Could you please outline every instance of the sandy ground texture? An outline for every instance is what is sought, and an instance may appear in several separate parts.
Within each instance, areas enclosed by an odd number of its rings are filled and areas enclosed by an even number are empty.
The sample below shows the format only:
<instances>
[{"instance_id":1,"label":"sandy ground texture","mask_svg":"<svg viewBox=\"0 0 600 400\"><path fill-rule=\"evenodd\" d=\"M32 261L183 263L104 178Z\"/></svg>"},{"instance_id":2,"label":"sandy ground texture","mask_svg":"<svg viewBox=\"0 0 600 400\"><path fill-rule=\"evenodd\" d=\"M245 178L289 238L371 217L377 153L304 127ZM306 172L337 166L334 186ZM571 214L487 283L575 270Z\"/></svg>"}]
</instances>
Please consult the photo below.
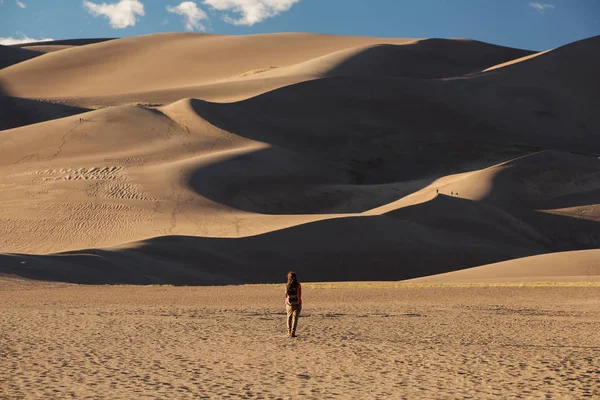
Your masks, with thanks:
<instances>
[{"instance_id":1,"label":"sandy ground texture","mask_svg":"<svg viewBox=\"0 0 600 400\"><path fill-rule=\"evenodd\" d=\"M123 399L136 398L354 398L408 398L413 399L468 398L596 398L600 397L600 292L599 286L433 287L387 283L337 284L304 284L304 306L296 339L286 337L282 299L282 285L185 288L159 286L147 287L107 287L30 283L3 280L0 290L0 397L4 399L31 398Z\"/></svg>"}]
</instances>

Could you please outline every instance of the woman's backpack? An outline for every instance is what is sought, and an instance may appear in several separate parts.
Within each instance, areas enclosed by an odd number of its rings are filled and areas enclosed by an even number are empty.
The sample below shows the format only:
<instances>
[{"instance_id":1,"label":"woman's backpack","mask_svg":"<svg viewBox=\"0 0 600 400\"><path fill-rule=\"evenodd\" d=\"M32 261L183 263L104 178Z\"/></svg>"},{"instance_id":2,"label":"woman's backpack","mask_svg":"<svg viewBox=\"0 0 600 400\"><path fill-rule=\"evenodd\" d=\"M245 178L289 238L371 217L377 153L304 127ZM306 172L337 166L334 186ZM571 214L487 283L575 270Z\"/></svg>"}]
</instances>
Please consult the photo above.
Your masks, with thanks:
<instances>
[{"instance_id":1,"label":"woman's backpack","mask_svg":"<svg viewBox=\"0 0 600 400\"><path fill-rule=\"evenodd\" d=\"M291 286L287 288L287 292L288 302L291 305L298 305L299 303L298 288L297 286Z\"/></svg>"}]
</instances>

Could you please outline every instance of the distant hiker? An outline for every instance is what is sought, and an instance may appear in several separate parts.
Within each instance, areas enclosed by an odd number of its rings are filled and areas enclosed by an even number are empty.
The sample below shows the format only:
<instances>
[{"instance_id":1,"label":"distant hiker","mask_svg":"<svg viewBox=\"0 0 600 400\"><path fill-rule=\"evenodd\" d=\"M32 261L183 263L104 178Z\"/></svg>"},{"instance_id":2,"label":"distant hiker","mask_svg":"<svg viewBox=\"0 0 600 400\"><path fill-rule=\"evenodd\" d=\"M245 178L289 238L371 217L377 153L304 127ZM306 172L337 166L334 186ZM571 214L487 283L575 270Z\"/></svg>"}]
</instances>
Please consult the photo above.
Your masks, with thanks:
<instances>
[{"instance_id":1,"label":"distant hiker","mask_svg":"<svg viewBox=\"0 0 600 400\"><path fill-rule=\"evenodd\" d=\"M79 119L81 123L83 120L81 117L80 119Z\"/></svg>"},{"instance_id":2,"label":"distant hiker","mask_svg":"<svg viewBox=\"0 0 600 400\"><path fill-rule=\"evenodd\" d=\"M451 195L454 195L453 191L452 193L451 191Z\"/></svg>"},{"instance_id":3,"label":"distant hiker","mask_svg":"<svg viewBox=\"0 0 600 400\"><path fill-rule=\"evenodd\" d=\"M440 193L439 192L439 189L436 189L436 194Z\"/></svg>"},{"instance_id":4,"label":"distant hiker","mask_svg":"<svg viewBox=\"0 0 600 400\"><path fill-rule=\"evenodd\" d=\"M287 336L292 337L296 337L295 333L297 328L298 320L302 308L301 289L301 285L298 281L295 272L289 271L287 277L287 281L285 295L285 302L287 314Z\"/></svg>"}]
</instances>

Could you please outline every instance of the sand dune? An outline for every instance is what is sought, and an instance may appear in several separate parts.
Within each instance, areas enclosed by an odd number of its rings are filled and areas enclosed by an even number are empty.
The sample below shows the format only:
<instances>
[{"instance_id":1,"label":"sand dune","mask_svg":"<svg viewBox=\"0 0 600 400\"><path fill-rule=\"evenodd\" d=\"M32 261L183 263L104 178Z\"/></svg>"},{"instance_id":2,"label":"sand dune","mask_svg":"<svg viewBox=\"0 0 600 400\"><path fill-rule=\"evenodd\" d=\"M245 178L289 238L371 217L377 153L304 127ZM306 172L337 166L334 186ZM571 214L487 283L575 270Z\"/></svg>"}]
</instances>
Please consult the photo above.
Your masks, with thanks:
<instances>
[{"instance_id":1,"label":"sand dune","mask_svg":"<svg viewBox=\"0 0 600 400\"><path fill-rule=\"evenodd\" d=\"M484 70L483 72L487 72L512 65L529 60L535 57L537 57L546 53L552 50L546 50L548 51L544 51L527 55L523 57L508 61L507 62L495 65Z\"/></svg>"},{"instance_id":2,"label":"sand dune","mask_svg":"<svg viewBox=\"0 0 600 400\"><path fill-rule=\"evenodd\" d=\"M300 225L259 235L240 238L225 238L166 236L104 250L87 250L43 256L9 255L2 257L2 272L37 279L64 281L79 283L145 283L202 284L257 283L270 282L282 267L296 270L309 281L336 280L341 276L346 280L397 280L432 274L551 251L552 242L530 227L523 226L494 208L449 198L420 209L406 209L404 214L334 218ZM232 224L227 216L215 220L203 219L201 213L195 222L210 233L203 236L214 234L218 225ZM453 217L446 215L446 201L454 202L453 209L464 209ZM159 221L155 219L153 227L158 228ZM445 214L445 221L435 217ZM249 223L240 218L240 225Z\"/></svg>"},{"instance_id":3,"label":"sand dune","mask_svg":"<svg viewBox=\"0 0 600 400\"><path fill-rule=\"evenodd\" d=\"M600 45L600 35L560 47L528 60L480 74L465 84L464 91L479 101L470 103L471 109L487 122L514 134L536 136L536 140L544 140L548 147L585 153L600 154L597 144L597 132L600 122L598 115L595 111L598 107L596 93L600 88L596 78L592 78L600 66L600 58L597 50ZM588 145L588 150L583 146L576 150L574 143L584 143ZM567 137L572 142L567 149L563 144Z\"/></svg>"},{"instance_id":4,"label":"sand dune","mask_svg":"<svg viewBox=\"0 0 600 400\"><path fill-rule=\"evenodd\" d=\"M20 44L13 45L12 47L27 48L33 46L41 46L39 47L48 46L83 46L91 44L103 42L111 40L115 40L115 38L80 38L78 39L70 39L56 40L37 42L31 42Z\"/></svg>"},{"instance_id":5,"label":"sand dune","mask_svg":"<svg viewBox=\"0 0 600 400\"><path fill-rule=\"evenodd\" d=\"M14 45L11 47L17 47L25 49L37 51L43 53L49 53L76 47L113 40L115 38L94 38L90 39L78 39L56 40L40 42L32 42L18 45Z\"/></svg>"},{"instance_id":6,"label":"sand dune","mask_svg":"<svg viewBox=\"0 0 600 400\"><path fill-rule=\"evenodd\" d=\"M69 98L73 104L123 104L135 99L165 104L186 97L197 97L214 100L232 100L231 95L225 98L221 92L206 98L206 91L217 82L222 82L226 88L241 86L237 99L247 98L285 85L316 77L345 75L364 76L447 77L479 71L493 65L529 54L530 52L473 41L435 39L437 40L391 39L304 34L293 34L230 36L188 34L159 34L107 41L70 49L71 53L58 52L38 63L22 64L0 75L13 95L34 98ZM262 84L250 93L243 89L251 85L244 81L262 79ZM111 85L104 84L103 75L111 73ZM145 74L135 74L139 65L145 65ZM272 75L280 79L266 80ZM174 91L181 93L169 96Z\"/></svg>"},{"instance_id":7,"label":"sand dune","mask_svg":"<svg viewBox=\"0 0 600 400\"><path fill-rule=\"evenodd\" d=\"M41 55L41 52L28 49L22 49L9 46L0 45L0 70L6 68L10 66L36 57Z\"/></svg>"},{"instance_id":8,"label":"sand dune","mask_svg":"<svg viewBox=\"0 0 600 400\"><path fill-rule=\"evenodd\" d=\"M597 175L600 168L600 162L598 158L573 154L553 150L534 153L482 169L442 178L433 182L424 188L399 201L368 212L371 213L387 211L395 208L430 200L434 193L453 194L462 198L488 203L511 210L518 209L556 209L599 204Z\"/></svg>"},{"instance_id":9,"label":"sand dune","mask_svg":"<svg viewBox=\"0 0 600 400\"><path fill-rule=\"evenodd\" d=\"M343 271L345 280L395 280L419 277L535 255L600 247L600 163L599 120L594 110L600 106L595 85L597 37L539 54L467 40L367 38L304 34L232 36L185 34L159 34L124 39L38 44L32 46L73 46L12 65L0 71L3 90L5 104L0 135L0 254L0 272L29 278L84 283L138 283L214 284L271 282L280 269L296 268L307 280L336 280ZM27 98L58 99L67 103L114 107L89 110Z\"/></svg>"},{"instance_id":10,"label":"sand dune","mask_svg":"<svg viewBox=\"0 0 600 400\"><path fill-rule=\"evenodd\" d=\"M21 47L24 49L36 51L43 53L49 53L67 49L74 47L75 46L69 45L30 45L32 46Z\"/></svg>"},{"instance_id":11,"label":"sand dune","mask_svg":"<svg viewBox=\"0 0 600 400\"><path fill-rule=\"evenodd\" d=\"M473 282L484 282L488 283L501 282L553 281L565 282L576 281L590 282L595 281L600 281L600 250L592 250L546 254L487 265L469 269L415 279L409 282L422 283L450 283Z\"/></svg>"},{"instance_id":12,"label":"sand dune","mask_svg":"<svg viewBox=\"0 0 600 400\"><path fill-rule=\"evenodd\" d=\"M200 117L206 106L211 119L215 119L214 106L221 117L228 108L188 99L158 110L133 107L108 108L46 123L43 130L37 125L4 132L2 144L7 154L1 162L7 174L3 213L8 231L4 236L4 248L12 252L52 252L100 246L104 247L147 238L163 233L191 235L201 230L212 236L232 237L264 233L270 230L330 217L343 213L363 212L389 203L388 212L399 207L394 201L401 197L402 206L412 206L421 189L427 201L431 200L434 188L444 194L458 193L462 198L483 201L491 189L494 199L503 196L519 198L519 190L527 192L529 186L521 184L524 179L539 185L553 185L549 189L569 195L583 195L596 187L597 160L560 154L548 158L545 164L540 164L543 154L527 157L536 168L519 173L502 185L495 184L496 176L508 166L504 165L473 173L462 179L443 184L432 177L397 181L390 179L407 164L405 159L398 165L379 165L376 159L362 164L353 161L352 156L370 148L368 142L360 142L346 155L333 139L334 135L324 138L296 137L291 129L285 138L276 138L272 129L267 137L245 137L230 133L239 131L236 126L221 130ZM583 187L574 191L568 176L548 175L543 182L537 175L563 158L580 160L571 167L570 176L578 175ZM356 185L358 168L368 170L375 184ZM31 233L30 217L43 205L46 216ZM177 210L187 216L174 223L172 214ZM40 240L23 242L20 235L33 235ZM269 228L268 215L282 215ZM573 203L544 202L552 208ZM234 115L242 121L245 114L234 108ZM501 207L513 208L509 203L491 201ZM589 238L595 238L594 229L585 228ZM25 201L17 201L24 191L30 195ZM466 161L458 159L455 168L464 167ZM51 243L42 239L52 232L54 237ZM384 184L374 181L388 176ZM435 154L423 153L432 161ZM310 214L299 218L293 214ZM330 156L337 145L338 153Z\"/></svg>"},{"instance_id":13,"label":"sand dune","mask_svg":"<svg viewBox=\"0 0 600 400\"><path fill-rule=\"evenodd\" d=\"M313 155L342 164L353 170L362 183L379 183L391 180L417 179L436 173L455 173L490 165L538 150L558 148L562 150L596 154L600 154L600 142L592 129L600 125L598 118L587 120L585 126L581 125L579 115L556 115L547 131L527 130L522 126L546 126L549 122L539 122L539 116L532 112L521 120L506 117L514 110L518 110L517 96L511 99L512 105L488 118L479 108L494 96L487 90L473 93L468 98L462 95L470 83L466 80L454 81L393 80L381 79L337 77L315 80L285 87L241 102L230 104L213 104L201 101L193 101L195 111L199 116L222 129L256 140L270 143L296 151L309 152ZM571 126L570 135L562 134L564 126ZM554 93L562 98L569 98L569 93ZM590 94L588 98L591 103L599 101ZM495 123L504 114L502 123ZM419 168L410 168L418 163ZM514 113L525 113L522 109Z\"/></svg>"},{"instance_id":14,"label":"sand dune","mask_svg":"<svg viewBox=\"0 0 600 400\"><path fill-rule=\"evenodd\" d=\"M495 65L500 60L512 60L530 53L529 51L498 46L476 41L444 39L425 39L411 41L401 44L383 44L362 46L342 50L291 66L261 72L264 77L290 75L313 77L344 76L436 79L460 76L481 71L489 65Z\"/></svg>"},{"instance_id":15,"label":"sand dune","mask_svg":"<svg viewBox=\"0 0 600 400\"><path fill-rule=\"evenodd\" d=\"M301 34L231 36L188 34L157 34L107 41L70 49L70 53L59 52L46 55L44 62L24 64L3 73L0 77L13 94L22 97L58 97L99 96L140 91L157 90L204 84L241 75L249 71L268 67L289 65L345 48L372 43L379 43L382 39L372 38ZM103 78L109 72L111 76L112 85L106 85ZM144 75L135 73L141 64L146 66ZM390 39L390 43L403 43L409 39ZM50 73L53 79L47 79ZM235 60L230 59L235 53Z\"/></svg>"},{"instance_id":16,"label":"sand dune","mask_svg":"<svg viewBox=\"0 0 600 400\"><path fill-rule=\"evenodd\" d=\"M13 128L65 117L82 113L89 110L79 107L70 106L58 103L54 103L0 95L0 130L4 130Z\"/></svg>"},{"instance_id":17,"label":"sand dune","mask_svg":"<svg viewBox=\"0 0 600 400\"><path fill-rule=\"evenodd\" d=\"M598 172L600 168L600 159L596 158L555 151L547 151L520 158L486 170L484 173L493 175L494 188L486 198L486 201L508 208L514 208L549 209L570 207L576 205L588 205L597 204L600 200L599 191Z\"/></svg>"},{"instance_id":18,"label":"sand dune","mask_svg":"<svg viewBox=\"0 0 600 400\"><path fill-rule=\"evenodd\" d=\"M518 59L501 68L489 68L496 71L492 75L515 76L523 77L523 75L532 76L536 75L538 80L544 79L550 86L564 86L568 83L569 86L579 82L582 87L589 73L596 71L600 60L597 49L600 44L600 36L596 36L568 44L548 51L538 53L522 59ZM553 80L554 85L550 84ZM556 78L562 78L560 81Z\"/></svg>"}]
</instances>

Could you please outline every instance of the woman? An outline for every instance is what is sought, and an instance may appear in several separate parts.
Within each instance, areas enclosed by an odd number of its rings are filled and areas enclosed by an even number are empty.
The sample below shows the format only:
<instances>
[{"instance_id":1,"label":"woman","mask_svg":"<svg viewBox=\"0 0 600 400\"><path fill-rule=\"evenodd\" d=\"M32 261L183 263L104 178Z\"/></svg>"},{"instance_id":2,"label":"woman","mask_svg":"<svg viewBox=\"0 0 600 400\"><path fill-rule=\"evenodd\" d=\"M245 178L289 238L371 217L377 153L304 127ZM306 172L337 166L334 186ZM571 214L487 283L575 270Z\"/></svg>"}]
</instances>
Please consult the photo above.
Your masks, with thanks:
<instances>
[{"instance_id":1,"label":"woman","mask_svg":"<svg viewBox=\"0 0 600 400\"><path fill-rule=\"evenodd\" d=\"M295 272L289 271L287 277L287 281L285 295L285 300L287 315L287 336L292 337L296 337L295 333L296 331L298 320L302 307L301 290L301 286L297 279Z\"/></svg>"}]
</instances>

